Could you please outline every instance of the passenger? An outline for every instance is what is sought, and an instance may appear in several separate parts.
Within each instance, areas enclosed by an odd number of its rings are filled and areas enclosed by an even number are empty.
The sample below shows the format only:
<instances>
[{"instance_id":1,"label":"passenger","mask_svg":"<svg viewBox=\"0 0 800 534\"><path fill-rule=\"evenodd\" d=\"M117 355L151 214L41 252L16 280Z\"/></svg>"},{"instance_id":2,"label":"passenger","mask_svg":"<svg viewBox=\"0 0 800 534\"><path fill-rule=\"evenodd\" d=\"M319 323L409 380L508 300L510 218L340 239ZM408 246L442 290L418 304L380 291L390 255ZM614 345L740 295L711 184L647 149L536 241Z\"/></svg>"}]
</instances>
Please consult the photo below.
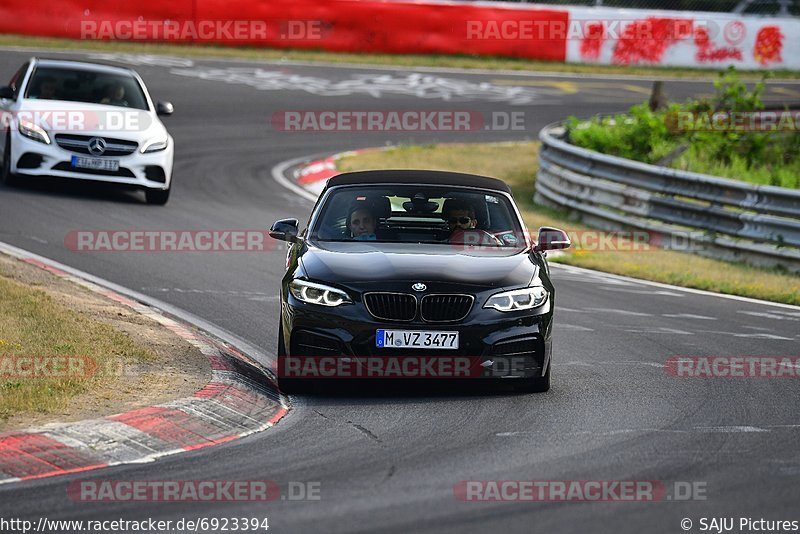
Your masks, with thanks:
<instances>
[{"instance_id":1,"label":"passenger","mask_svg":"<svg viewBox=\"0 0 800 534\"><path fill-rule=\"evenodd\" d=\"M346 225L353 240L364 240L373 241L377 239L375 232L376 228L376 218L369 208L362 206L355 206L349 211L346 223Z\"/></svg>"}]
</instances>

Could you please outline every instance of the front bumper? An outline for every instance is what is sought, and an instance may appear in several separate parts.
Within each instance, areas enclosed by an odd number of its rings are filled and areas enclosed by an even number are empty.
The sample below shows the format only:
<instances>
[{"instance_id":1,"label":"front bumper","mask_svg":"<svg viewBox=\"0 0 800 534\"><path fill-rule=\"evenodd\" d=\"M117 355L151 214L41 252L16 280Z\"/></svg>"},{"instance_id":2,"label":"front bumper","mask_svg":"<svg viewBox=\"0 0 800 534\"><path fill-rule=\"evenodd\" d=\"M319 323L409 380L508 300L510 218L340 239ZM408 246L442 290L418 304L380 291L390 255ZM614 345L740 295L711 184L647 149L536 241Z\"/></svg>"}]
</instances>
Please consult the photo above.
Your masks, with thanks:
<instances>
[{"instance_id":1,"label":"front bumper","mask_svg":"<svg viewBox=\"0 0 800 534\"><path fill-rule=\"evenodd\" d=\"M78 170L72 169L70 164L72 156L81 155L58 146L54 141L48 144L33 140L16 131L12 132L11 171L22 176L47 176L122 184L144 189L169 189L171 181L173 168L174 146L172 138L164 151L142 154L137 151L128 155L107 157L120 162L120 171L113 174L100 171Z\"/></svg>"},{"instance_id":2,"label":"front bumper","mask_svg":"<svg viewBox=\"0 0 800 534\"><path fill-rule=\"evenodd\" d=\"M458 377L512 379L542 377L550 364L552 312L549 305L538 313L515 312L507 313L483 309L476 304L464 320L456 323L394 322L374 319L360 302L331 308L300 302L287 292L282 299L282 334L287 359L298 358L302 359L341 358L365 361L378 358L387 360L424 359L458 359L463 363L469 361L470 372ZM378 329L459 331L459 349L407 349L376 347L376 333Z\"/></svg>"}]
</instances>

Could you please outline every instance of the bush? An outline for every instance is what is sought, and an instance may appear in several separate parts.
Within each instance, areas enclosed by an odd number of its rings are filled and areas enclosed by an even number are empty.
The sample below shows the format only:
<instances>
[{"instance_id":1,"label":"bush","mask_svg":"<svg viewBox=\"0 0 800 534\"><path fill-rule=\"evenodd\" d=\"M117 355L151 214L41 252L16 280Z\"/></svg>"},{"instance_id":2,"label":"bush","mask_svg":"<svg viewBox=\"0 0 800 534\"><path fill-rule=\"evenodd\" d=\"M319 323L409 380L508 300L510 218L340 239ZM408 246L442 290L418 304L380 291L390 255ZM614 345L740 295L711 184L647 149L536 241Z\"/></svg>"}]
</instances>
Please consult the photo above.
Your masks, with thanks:
<instances>
[{"instance_id":1,"label":"bush","mask_svg":"<svg viewBox=\"0 0 800 534\"><path fill-rule=\"evenodd\" d=\"M682 131L673 127L678 113L712 113L718 111L746 112L764 110L762 98L765 87L764 79L750 89L739 78L733 67L714 82L715 96L712 100L696 99L680 104L671 104L666 109L651 111L647 103L635 105L625 114L593 118L587 121L571 116L567 122L569 139L574 145L608 154L653 164L665 163L675 168L736 179L758 184L775 185L791 188L800 188L800 136L797 132L761 131L722 132L718 131Z\"/></svg>"}]
</instances>

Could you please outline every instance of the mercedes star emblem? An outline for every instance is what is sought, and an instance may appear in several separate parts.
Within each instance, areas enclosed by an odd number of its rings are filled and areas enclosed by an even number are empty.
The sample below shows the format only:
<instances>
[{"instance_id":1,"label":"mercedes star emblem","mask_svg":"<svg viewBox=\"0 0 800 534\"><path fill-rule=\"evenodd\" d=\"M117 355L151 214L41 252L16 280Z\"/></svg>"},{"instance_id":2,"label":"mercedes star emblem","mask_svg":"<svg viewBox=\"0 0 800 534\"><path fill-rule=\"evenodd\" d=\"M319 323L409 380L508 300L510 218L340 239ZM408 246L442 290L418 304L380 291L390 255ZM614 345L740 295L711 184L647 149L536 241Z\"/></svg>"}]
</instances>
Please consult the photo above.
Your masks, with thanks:
<instances>
[{"instance_id":1,"label":"mercedes star emblem","mask_svg":"<svg viewBox=\"0 0 800 534\"><path fill-rule=\"evenodd\" d=\"M106 149L106 141L102 138L98 137L94 137L88 141L88 150L91 154L95 156L99 156L103 155Z\"/></svg>"}]
</instances>

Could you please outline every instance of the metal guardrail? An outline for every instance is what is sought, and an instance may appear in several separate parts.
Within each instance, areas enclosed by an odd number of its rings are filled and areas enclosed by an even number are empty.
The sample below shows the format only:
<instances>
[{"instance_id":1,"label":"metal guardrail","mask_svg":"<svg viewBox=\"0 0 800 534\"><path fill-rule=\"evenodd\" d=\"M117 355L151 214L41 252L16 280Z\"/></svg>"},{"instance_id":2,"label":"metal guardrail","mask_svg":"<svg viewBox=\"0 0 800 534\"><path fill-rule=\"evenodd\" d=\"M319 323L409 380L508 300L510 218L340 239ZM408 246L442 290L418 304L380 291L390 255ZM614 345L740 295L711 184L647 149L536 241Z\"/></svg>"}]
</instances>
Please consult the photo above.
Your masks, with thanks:
<instances>
[{"instance_id":1,"label":"metal guardrail","mask_svg":"<svg viewBox=\"0 0 800 534\"><path fill-rule=\"evenodd\" d=\"M542 144L536 186L536 202L578 212L587 223L607 230L636 229L657 233L674 242L690 243L697 253L732 261L742 261L763 266L780 266L800 273L800 191L771 186L759 186L722 178L647 164L584 149L570 144L563 139L567 132L562 123L555 123L545 127L540 133Z\"/></svg>"}]
</instances>

